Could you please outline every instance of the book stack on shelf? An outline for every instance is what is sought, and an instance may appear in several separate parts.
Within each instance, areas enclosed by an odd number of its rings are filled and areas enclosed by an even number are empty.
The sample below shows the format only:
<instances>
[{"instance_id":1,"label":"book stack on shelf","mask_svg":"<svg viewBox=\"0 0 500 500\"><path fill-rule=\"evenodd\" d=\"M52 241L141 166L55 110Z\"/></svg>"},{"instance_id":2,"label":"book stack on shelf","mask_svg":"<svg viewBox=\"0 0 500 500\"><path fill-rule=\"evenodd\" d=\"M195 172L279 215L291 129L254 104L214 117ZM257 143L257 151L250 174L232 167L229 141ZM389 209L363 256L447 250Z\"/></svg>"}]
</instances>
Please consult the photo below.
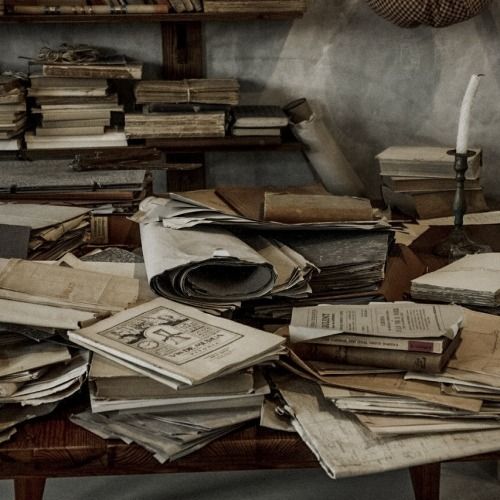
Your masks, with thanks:
<instances>
[{"instance_id":1,"label":"book stack on shelf","mask_svg":"<svg viewBox=\"0 0 500 500\"><path fill-rule=\"evenodd\" d=\"M228 106L239 104L239 82L235 79L191 79L179 81L141 81L136 85L135 94L137 104L143 105L143 113L126 113L125 118L125 132L128 138L171 138L194 137L224 137L226 126L226 110Z\"/></svg>"},{"instance_id":2,"label":"book stack on shelf","mask_svg":"<svg viewBox=\"0 0 500 500\"><path fill-rule=\"evenodd\" d=\"M232 135L237 136L281 136L282 129L288 125L288 118L279 106L235 106L232 111L233 117L231 131Z\"/></svg>"},{"instance_id":3,"label":"book stack on shelf","mask_svg":"<svg viewBox=\"0 0 500 500\"><path fill-rule=\"evenodd\" d=\"M21 143L21 135L25 128L27 119L26 106L26 98L23 80L17 77L8 75L0 75L0 151L12 150L16 150L20 149Z\"/></svg>"},{"instance_id":4,"label":"book stack on shelf","mask_svg":"<svg viewBox=\"0 0 500 500\"><path fill-rule=\"evenodd\" d=\"M123 106L119 105L117 93L111 91L108 80L142 78L142 64L129 62L121 56L99 60L98 53L92 61L70 62L42 62L41 73L31 76L31 87L28 92L29 97L34 98L36 103L31 112L38 117L38 125L35 131L25 134L27 149L54 149L100 147L113 147L128 146L124 131L111 127L120 122L119 115L123 113ZM87 47L62 47L56 52L78 55L80 51L89 53L94 49Z\"/></svg>"},{"instance_id":5,"label":"book stack on shelf","mask_svg":"<svg viewBox=\"0 0 500 500\"><path fill-rule=\"evenodd\" d=\"M447 154L448 149L439 147L391 147L376 156L379 162L383 185L382 190L383 197L387 205L400 211L405 214L418 219L426 219L453 215L452 210L456 187L454 164L454 156ZM465 186L465 194L468 213L487 211L488 207L480 183L480 175L482 163L482 153L480 149L476 149L473 156L469 158Z\"/></svg>"},{"instance_id":6,"label":"book stack on shelf","mask_svg":"<svg viewBox=\"0 0 500 500\"><path fill-rule=\"evenodd\" d=\"M127 145L122 133L110 130L112 123L112 113L123 113L123 106L118 104L118 97L116 93L111 93L106 79L59 77L46 77L42 75L31 75L31 86L28 90L28 96L35 99L36 105L30 110L39 120L34 134L26 134L27 149L63 148L84 147L101 147L119 145Z\"/></svg>"}]
</instances>

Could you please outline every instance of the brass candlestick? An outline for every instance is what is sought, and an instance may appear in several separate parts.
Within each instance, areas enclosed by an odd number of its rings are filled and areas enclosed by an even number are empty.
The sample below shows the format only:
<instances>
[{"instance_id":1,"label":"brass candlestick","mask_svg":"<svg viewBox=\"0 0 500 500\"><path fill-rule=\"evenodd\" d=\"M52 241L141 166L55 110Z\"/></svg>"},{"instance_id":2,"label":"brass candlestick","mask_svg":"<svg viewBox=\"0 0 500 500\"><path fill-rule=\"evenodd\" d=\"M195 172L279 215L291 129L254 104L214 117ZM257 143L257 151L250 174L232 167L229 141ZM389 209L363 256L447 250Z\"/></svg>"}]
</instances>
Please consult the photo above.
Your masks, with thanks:
<instances>
[{"instance_id":1,"label":"brass candlestick","mask_svg":"<svg viewBox=\"0 0 500 500\"><path fill-rule=\"evenodd\" d=\"M480 244L475 242L468 237L463 224L464 215L466 211L465 186L465 175L468 168L468 158L476 154L472 151L467 151L467 153L457 153L456 150L451 150L446 153L455 157L454 169L456 173L457 186L453 205L454 223L454 228L448 237L434 247L434 253L439 256L446 257L451 261L456 260L466 255L479 253L492 252L489 246Z\"/></svg>"}]
</instances>

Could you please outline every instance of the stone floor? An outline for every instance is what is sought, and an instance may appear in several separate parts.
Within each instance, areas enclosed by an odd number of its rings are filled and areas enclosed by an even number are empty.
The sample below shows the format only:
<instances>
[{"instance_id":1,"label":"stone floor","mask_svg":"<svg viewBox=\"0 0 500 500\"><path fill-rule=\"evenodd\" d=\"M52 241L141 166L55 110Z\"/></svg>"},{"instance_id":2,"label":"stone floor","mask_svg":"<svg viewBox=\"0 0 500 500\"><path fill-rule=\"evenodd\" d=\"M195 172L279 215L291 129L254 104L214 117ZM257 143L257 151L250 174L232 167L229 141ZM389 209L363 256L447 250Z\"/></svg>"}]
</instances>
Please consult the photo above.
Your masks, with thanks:
<instances>
[{"instance_id":1,"label":"stone floor","mask_svg":"<svg viewBox=\"0 0 500 500\"><path fill-rule=\"evenodd\" d=\"M255 500L379 500L412 500L413 496L408 472L404 470L359 478L352 478L332 481L320 469L314 470L214 473L82 478L70 479L52 479L47 482L44 500ZM493 462L445 464L442 469L441 500L500 500L500 483L497 479L497 465ZM0 500L13 500L13 489L11 481L0 481Z\"/></svg>"}]
</instances>

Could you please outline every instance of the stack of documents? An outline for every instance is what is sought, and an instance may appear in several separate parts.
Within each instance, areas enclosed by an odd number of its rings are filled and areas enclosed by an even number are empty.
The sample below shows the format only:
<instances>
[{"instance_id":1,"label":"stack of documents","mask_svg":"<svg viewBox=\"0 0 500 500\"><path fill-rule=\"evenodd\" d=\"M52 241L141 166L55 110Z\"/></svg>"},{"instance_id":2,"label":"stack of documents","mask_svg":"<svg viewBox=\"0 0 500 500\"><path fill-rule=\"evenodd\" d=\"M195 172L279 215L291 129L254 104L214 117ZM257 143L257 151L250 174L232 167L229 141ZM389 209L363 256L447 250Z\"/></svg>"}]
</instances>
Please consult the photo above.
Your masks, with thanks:
<instances>
[{"instance_id":1,"label":"stack of documents","mask_svg":"<svg viewBox=\"0 0 500 500\"><path fill-rule=\"evenodd\" d=\"M255 366L276 360L281 352L284 338L232 322L204 314L193 308L184 306L162 299L157 299L86 328L69 333L70 340L94 352L90 377L91 411L71 417L74 422L104 438L120 438L128 442L133 441L153 452L159 461L172 460L198 449L216 438L234 430L246 422L259 417L264 397L270 391L267 383Z\"/></svg>"},{"instance_id":2,"label":"stack of documents","mask_svg":"<svg viewBox=\"0 0 500 500\"><path fill-rule=\"evenodd\" d=\"M239 82L235 79L186 79L177 81L163 80L155 81L151 80L138 82L135 88L135 96L137 104L166 103L185 103L238 105L239 101Z\"/></svg>"},{"instance_id":3,"label":"stack of documents","mask_svg":"<svg viewBox=\"0 0 500 500\"><path fill-rule=\"evenodd\" d=\"M21 136L26 126L27 115L26 108L25 82L22 79L15 76L4 75L0 75L0 150L18 150L21 146Z\"/></svg>"},{"instance_id":4,"label":"stack of documents","mask_svg":"<svg viewBox=\"0 0 500 500\"><path fill-rule=\"evenodd\" d=\"M116 171L111 170L97 171L74 171L67 160L38 160L36 161L0 161L0 200L34 203L69 204L78 206L97 207L106 204L111 204L115 210L129 213L135 210L140 202L146 195L151 185L151 180L146 170L138 170Z\"/></svg>"},{"instance_id":5,"label":"stack of documents","mask_svg":"<svg viewBox=\"0 0 500 500\"><path fill-rule=\"evenodd\" d=\"M65 206L29 204L0 203L0 226L3 237L0 243L0 257L7 258L29 258L33 260L56 260L68 252L73 251L84 244L85 235L89 228L89 209Z\"/></svg>"},{"instance_id":6,"label":"stack of documents","mask_svg":"<svg viewBox=\"0 0 500 500\"><path fill-rule=\"evenodd\" d=\"M420 371L427 373L441 373L459 345L461 328L464 314L462 308L458 306L406 303L373 303L366 306L360 305L321 305L313 307L294 308L290 328L290 339L294 353L302 359L362 366L369 366L392 369Z\"/></svg>"},{"instance_id":7,"label":"stack of documents","mask_svg":"<svg viewBox=\"0 0 500 500\"><path fill-rule=\"evenodd\" d=\"M411 297L422 300L459 303L481 308L487 311L495 312L499 310L500 304L500 253L486 253L466 256L436 271L424 275L412 281L411 290Z\"/></svg>"}]
</instances>

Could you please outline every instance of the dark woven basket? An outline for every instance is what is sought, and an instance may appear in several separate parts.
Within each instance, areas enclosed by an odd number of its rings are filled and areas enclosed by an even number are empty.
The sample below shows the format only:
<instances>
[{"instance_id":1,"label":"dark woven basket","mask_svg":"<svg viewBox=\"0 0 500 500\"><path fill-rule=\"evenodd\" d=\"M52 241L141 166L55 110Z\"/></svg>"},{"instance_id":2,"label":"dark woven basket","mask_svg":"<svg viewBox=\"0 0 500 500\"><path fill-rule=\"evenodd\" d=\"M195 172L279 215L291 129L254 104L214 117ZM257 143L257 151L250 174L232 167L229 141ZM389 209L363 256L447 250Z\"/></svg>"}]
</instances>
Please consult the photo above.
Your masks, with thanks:
<instances>
[{"instance_id":1,"label":"dark woven basket","mask_svg":"<svg viewBox=\"0 0 500 500\"><path fill-rule=\"evenodd\" d=\"M402 27L415 27L421 24L429 25L435 27L443 27L464 21L478 14L491 0L367 0L368 4L376 13L390 21Z\"/></svg>"}]
</instances>

